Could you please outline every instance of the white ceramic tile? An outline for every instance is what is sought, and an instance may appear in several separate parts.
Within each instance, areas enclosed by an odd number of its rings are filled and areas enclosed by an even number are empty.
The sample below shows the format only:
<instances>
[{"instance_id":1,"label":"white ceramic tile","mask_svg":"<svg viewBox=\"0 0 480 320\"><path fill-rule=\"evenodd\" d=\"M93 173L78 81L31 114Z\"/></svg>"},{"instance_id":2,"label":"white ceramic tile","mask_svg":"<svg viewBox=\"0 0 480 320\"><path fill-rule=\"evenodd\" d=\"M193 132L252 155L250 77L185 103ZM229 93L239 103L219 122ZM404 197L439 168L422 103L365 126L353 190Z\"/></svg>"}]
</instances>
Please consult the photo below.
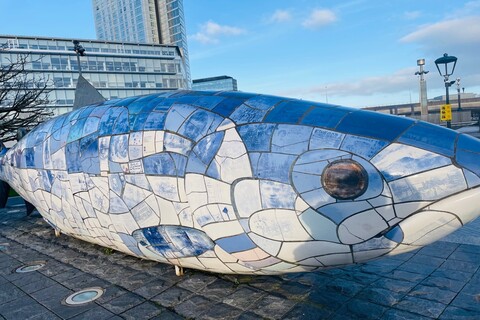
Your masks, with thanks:
<instances>
[{"instance_id":1,"label":"white ceramic tile","mask_svg":"<svg viewBox=\"0 0 480 320\"><path fill-rule=\"evenodd\" d=\"M386 205L388 206L375 207L375 209L385 220L390 221L395 218L395 213L393 205Z\"/></svg>"},{"instance_id":2,"label":"white ceramic tile","mask_svg":"<svg viewBox=\"0 0 480 320\"><path fill-rule=\"evenodd\" d=\"M307 209L306 211L299 215L300 222L314 240L322 240L334 242L339 242L337 234L337 225L330 220L320 214L312 209Z\"/></svg>"},{"instance_id":3,"label":"white ceramic tile","mask_svg":"<svg viewBox=\"0 0 480 320\"><path fill-rule=\"evenodd\" d=\"M142 144L143 150L143 156L145 157L156 153L155 142L156 131L144 131L143 134L143 146ZM161 139L162 143L163 146L163 139Z\"/></svg>"},{"instance_id":4,"label":"white ceramic tile","mask_svg":"<svg viewBox=\"0 0 480 320\"><path fill-rule=\"evenodd\" d=\"M418 174L389 183L394 197L395 202L430 200L437 200L460 191L465 190L467 186L462 170L453 166L445 167Z\"/></svg>"},{"instance_id":5,"label":"white ceramic tile","mask_svg":"<svg viewBox=\"0 0 480 320\"><path fill-rule=\"evenodd\" d=\"M178 187L178 182L176 177L154 176L146 176L152 189L155 194L165 199L178 202L180 201L180 197Z\"/></svg>"},{"instance_id":6,"label":"white ceramic tile","mask_svg":"<svg viewBox=\"0 0 480 320\"><path fill-rule=\"evenodd\" d=\"M177 212L174 205L175 204L170 201L168 201L160 197L156 197L156 198L160 212L161 219L160 220L161 224L168 225L175 225L179 224L179 222Z\"/></svg>"},{"instance_id":7,"label":"white ceramic tile","mask_svg":"<svg viewBox=\"0 0 480 320\"><path fill-rule=\"evenodd\" d=\"M217 131L224 131L235 127L235 123L234 123L229 119L228 118L224 120L223 121L216 130Z\"/></svg>"},{"instance_id":8,"label":"white ceramic tile","mask_svg":"<svg viewBox=\"0 0 480 320\"><path fill-rule=\"evenodd\" d=\"M165 151L164 148L164 138L165 132L163 131L156 131L155 134L155 148L157 153L159 153Z\"/></svg>"},{"instance_id":9,"label":"white ceramic tile","mask_svg":"<svg viewBox=\"0 0 480 320\"><path fill-rule=\"evenodd\" d=\"M453 215L445 212L433 211L423 211L403 221L399 224L404 234L403 244L421 246L429 244L447 235L461 227L460 221Z\"/></svg>"},{"instance_id":10,"label":"white ceramic tile","mask_svg":"<svg viewBox=\"0 0 480 320\"><path fill-rule=\"evenodd\" d=\"M223 222L210 224L204 227L203 228L207 235L214 241L220 238L228 237L236 235L243 233L243 229L238 221L229 221L227 222Z\"/></svg>"},{"instance_id":11,"label":"white ceramic tile","mask_svg":"<svg viewBox=\"0 0 480 320\"><path fill-rule=\"evenodd\" d=\"M469 223L475 219L480 215L479 209L480 199L480 188L475 188L477 189L468 190L432 204L428 209L432 210L448 212L455 214L459 218L460 218L463 224Z\"/></svg>"},{"instance_id":12,"label":"white ceramic tile","mask_svg":"<svg viewBox=\"0 0 480 320\"><path fill-rule=\"evenodd\" d=\"M416 201L418 202L413 202L396 204L394 205L395 209L396 215L399 218L405 218L409 216L415 212L427 206L433 202L425 201Z\"/></svg>"},{"instance_id":13,"label":"white ceramic tile","mask_svg":"<svg viewBox=\"0 0 480 320\"><path fill-rule=\"evenodd\" d=\"M247 180L249 179L238 182L234 187L234 193L235 205L238 213L240 217L246 218L250 217L253 213L258 211L262 209L261 199L259 189L259 184L260 184L258 180Z\"/></svg>"},{"instance_id":14,"label":"white ceramic tile","mask_svg":"<svg viewBox=\"0 0 480 320\"><path fill-rule=\"evenodd\" d=\"M295 202L297 197L297 193L295 191L290 185L278 182L264 180L260 180L260 193L262 204L263 209L295 209Z\"/></svg>"},{"instance_id":15,"label":"white ceramic tile","mask_svg":"<svg viewBox=\"0 0 480 320\"><path fill-rule=\"evenodd\" d=\"M294 210L272 209L257 212L250 217L250 228L252 232L269 239L280 241L305 241L313 239L310 236L302 226Z\"/></svg>"},{"instance_id":16,"label":"white ceramic tile","mask_svg":"<svg viewBox=\"0 0 480 320\"><path fill-rule=\"evenodd\" d=\"M338 254L331 254L323 256L317 257L316 260L326 266L337 266L349 264L353 263L352 257L352 253L340 253Z\"/></svg>"},{"instance_id":17,"label":"white ceramic tile","mask_svg":"<svg viewBox=\"0 0 480 320\"><path fill-rule=\"evenodd\" d=\"M339 238L343 243L348 244L355 244L371 238L375 236L382 231L386 230L389 226L375 210L367 210L369 211L362 212L348 218L340 224L338 230Z\"/></svg>"},{"instance_id":18,"label":"white ceramic tile","mask_svg":"<svg viewBox=\"0 0 480 320\"><path fill-rule=\"evenodd\" d=\"M278 255L277 256L281 259L292 263L313 257L326 255L331 254L346 253L350 252L349 246L345 245L322 241L310 241L306 242L284 242Z\"/></svg>"},{"instance_id":19,"label":"white ceramic tile","mask_svg":"<svg viewBox=\"0 0 480 320\"><path fill-rule=\"evenodd\" d=\"M467 182L468 188L472 188L480 185L480 178L475 174L468 170L464 169L463 170L464 174Z\"/></svg>"}]
</instances>

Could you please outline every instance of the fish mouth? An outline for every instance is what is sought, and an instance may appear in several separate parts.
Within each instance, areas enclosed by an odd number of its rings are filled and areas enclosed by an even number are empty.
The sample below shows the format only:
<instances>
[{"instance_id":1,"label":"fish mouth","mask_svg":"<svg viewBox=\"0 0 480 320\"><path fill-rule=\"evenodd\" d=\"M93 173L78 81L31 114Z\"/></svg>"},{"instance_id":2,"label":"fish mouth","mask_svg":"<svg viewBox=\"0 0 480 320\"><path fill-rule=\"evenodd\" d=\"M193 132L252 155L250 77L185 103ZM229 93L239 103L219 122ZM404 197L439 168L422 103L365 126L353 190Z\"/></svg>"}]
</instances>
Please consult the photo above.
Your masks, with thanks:
<instances>
[{"instance_id":1,"label":"fish mouth","mask_svg":"<svg viewBox=\"0 0 480 320\"><path fill-rule=\"evenodd\" d=\"M388 254L397 254L415 249L432 243L450 234L466 224L474 220L480 216L480 209L477 207L480 202L480 187L461 192L433 203L407 218L394 227L385 234L386 238L400 244Z\"/></svg>"}]
</instances>

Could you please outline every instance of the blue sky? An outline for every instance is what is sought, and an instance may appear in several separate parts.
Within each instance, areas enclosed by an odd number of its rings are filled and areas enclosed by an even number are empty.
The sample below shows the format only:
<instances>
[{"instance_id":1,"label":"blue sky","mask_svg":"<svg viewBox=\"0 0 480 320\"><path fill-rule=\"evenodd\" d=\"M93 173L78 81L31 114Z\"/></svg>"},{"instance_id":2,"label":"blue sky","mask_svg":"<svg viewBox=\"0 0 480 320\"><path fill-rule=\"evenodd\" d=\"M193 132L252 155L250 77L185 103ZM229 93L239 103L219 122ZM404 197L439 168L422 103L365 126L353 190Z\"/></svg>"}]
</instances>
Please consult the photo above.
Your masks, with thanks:
<instances>
[{"instance_id":1,"label":"blue sky","mask_svg":"<svg viewBox=\"0 0 480 320\"><path fill-rule=\"evenodd\" d=\"M446 52L459 58L454 77L460 77L466 92L480 93L480 1L402 0L354 0L350 1L310 0L256 0L184 0L192 77L196 78L230 74L239 81L239 90L286 96L358 107L418 101L418 80L415 75L417 58L426 58L428 96L433 97L444 93L443 80L435 69L434 60ZM91 0L0 0L1 23L0 34L31 35L76 38L95 38Z\"/></svg>"}]
</instances>

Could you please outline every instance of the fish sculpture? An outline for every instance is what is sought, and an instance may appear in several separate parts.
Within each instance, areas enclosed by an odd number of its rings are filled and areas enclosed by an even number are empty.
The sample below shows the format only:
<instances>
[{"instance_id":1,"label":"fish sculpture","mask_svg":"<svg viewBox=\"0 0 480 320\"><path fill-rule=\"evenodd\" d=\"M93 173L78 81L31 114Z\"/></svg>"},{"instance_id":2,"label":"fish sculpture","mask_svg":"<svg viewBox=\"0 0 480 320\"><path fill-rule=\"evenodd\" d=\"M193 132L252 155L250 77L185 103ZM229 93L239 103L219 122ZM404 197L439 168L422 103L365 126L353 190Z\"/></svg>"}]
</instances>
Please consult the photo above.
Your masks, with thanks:
<instances>
[{"instance_id":1,"label":"fish sculpture","mask_svg":"<svg viewBox=\"0 0 480 320\"><path fill-rule=\"evenodd\" d=\"M414 250L441 238L480 216L480 141L467 135L421 121L356 109L279 97L239 92L211 92L176 91L165 93L112 100L78 109L45 122L30 132L0 158L0 177L36 208L47 222L58 232L138 257L175 265L179 275L185 267L226 274L276 274L308 271L357 263Z\"/></svg>"}]
</instances>

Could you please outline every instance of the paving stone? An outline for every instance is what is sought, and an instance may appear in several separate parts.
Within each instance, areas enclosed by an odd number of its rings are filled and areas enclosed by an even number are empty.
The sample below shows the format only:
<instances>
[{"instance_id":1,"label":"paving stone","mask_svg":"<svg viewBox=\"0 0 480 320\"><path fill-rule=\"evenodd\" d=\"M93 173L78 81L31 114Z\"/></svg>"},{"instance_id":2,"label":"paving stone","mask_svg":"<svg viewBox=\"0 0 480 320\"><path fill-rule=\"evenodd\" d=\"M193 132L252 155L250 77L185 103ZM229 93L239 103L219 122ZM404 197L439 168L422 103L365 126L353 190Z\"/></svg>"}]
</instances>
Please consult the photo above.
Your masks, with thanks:
<instances>
[{"instance_id":1,"label":"paving stone","mask_svg":"<svg viewBox=\"0 0 480 320\"><path fill-rule=\"evenodd\" d=\"M161 311L160 307L159 307L153 303L147 301L128 310L119 315L123 318L128 320L145 319L149 319L161 313Z\"/></svg>"},{"instance_id":2,"label":"paving stone","mask_svg":"<svg viewBox=\"0 0 480 320\"><path fill-rule=\"evenodd\" d=\"M331 311L321 308L319 308L310 303L306 303L302 302L303 303L298 303L295 307L284 316L283 319L294 320L306 320L327 319L331 315Z\"/></svg>"},{"instance_id":3,"label":"paving stone","mask_svg":"<svg viewBox=\"0 0 480 320\"><path fill-rule=\"evenodd\" d=\"M57 283L53 280L47 277L43 277L43 278L37 281L29 283L21 287L21 290L28 294L33 293L38 291L49 287L56 284Z\"/></svg>"},{"instance_id":4,"label":"paving stone","mask_svg":"<svg viewBox=\"0 0 480 320\"><path fill-rule=\"evenodd\" d=\"M343 279L353 281L360 284L367 285L368 285L379 279L379 276L375 274L376 275L359 271L354 271L356 272L351 272L345 273L340 276Z\"/></svg>"},{"instance_id":5,"label":"paving stone","mask_svg":"<svg viewBox=\"0 0 480 320\"><path fill-rule=\"evenodd\" d=\"M168 308L173 307L179 304L193 295L194 294L190 291L174 286L168 290L163 292L160 294L150 299L150 300L158 303L163 306Z\"/></svg>"},{"instance_id":6,"label":"paving stone","mask_svg":"<svg viewBox=\"0 0 480 320\"><path fill-rule=\"evenodd\" d=\"M144 302L145 299L137 295L130 292L121 295L107 302L101 304L104 308L110 311L115 314L119 314Z\"/></svg>"},{"instance_id":7,"label":"paving stone","mask_svg":"<svg viewBox=\"0 0 480 320\"><path fill-rule=\"evenodd\" d=\"M100 306L97 306L93 308L70 319L71 320L78 320L91 319L100 320L107 319L111 319L114 315L113 313Z\"/></svg>"},{"instance_id":8,"label":"paving stone","mask_svg":"<svg viewBox=\"0 0 480 320\"><path fill-rule=\"evenodd\" d=\"M329 291L333 291L349 297L352 297L362 290L365 286L356 282L342 279L336 279L326 285L326 287Z\"/></svg>"},{"instance_id":9,"label":"paving stone","mask_svg":"<svg viewBox=\"0 0 480 320\"><path fill-rule=\"evenodd\" d=\"M388 309L382 316L382 320L430 320L433 318L421 316L417 314L415 314L405 311L394 309Z\"/></svg>"},{"instance_id":10,"label":"paving stone","mask_svg":"<svg viewBox=\"0 0 480 320\"><path fill-rule=\"evenodd\" d=\"M394 279L410 281L410 282L417 283L421 281L426 278L426 275L423 275L418 273L414 273L406 271L400 270L396 270L384 276L386 277Z\"/></svg>"},{"instance_id":11,"label":"paving stone","mask_svg":"<svg viewBox=\"0 0 480 320\"><path fill-rule=\"evenodd\" d=\"M324 309L334 312L350 299L348 296L343 295L336 292L328 292L322 288L318 288L317 290L312 290L308 297L308 301L314 304L318 307Z\"/></svg>"},{"instance_id":12,"label":"paving stone","mask_svg":"<svg viewBox=\"0 0 480 320\"><path fill-rule=\"evenodd\" d=\"M7 319L37 319L41 318L46 319L59 319L58 317L46 308L39 304L34 300L26 295L21 297L7 303L0 305L0 314Z\"/></svg>"},{"instance_id":13,"label":"paving stone","mask_svg":"<svg viewBox=\"0 0 480 320\"><path fill-rule=\"evenodd\" d=\"M222 279L218 279L208 285L199 292L199 294L212 300L216 301L221 302L229 295L236 290L236 285L228 281Z\"/></svg>"},{"instance_id":14,"label":"paving stone","mask_svg":"<svg viewBox=\"0 0 480 320\"><path fill-rule=\"evenodd\" d=\"M291 309L292 309L295 304L295 302L281 298L277 296L271 295L270 294L258 300L255 304L250 310L255 313L261 316L266 318L279 319Z\"/></svg>"},{"instance_id":15,"label":"paving stone","mask_svg":"<svg viewBox=\"0 0 480 320\"><path fill-rule=\"evenodd\" d=\"M446 259L447 258L460 246L458 244L454 244L443 242L438 242L420 249L419 254Z\"/></svg>"},{"instance_id":16,"label":"paving stone","mask_svg":"<svg viewBox=\"0 0 480 320\"><path fill-rule=\"evenodd\" d=\"M187 278L187 277L177 284L177 286L188 290L193 292L197 292L201 290L207 286L209 284L215 281L217 279L212 275L208 274L196 273L197 274L193 274Z\"/></svg>"},{"instance_id":17,"label":"paving stone","mask_svg":"<svg viewBox=\"0 0 480 320\"><path fill-rule=\"evenodd\" d=\"M68 281L71 280L71 279L84 274L84 272L78 269L74 268L70 268L65 271L61 273L55 275L51 277L54 280L58 282Z\"/></svg>"},{"instance_id":18,"label":"paving stone","mask_svg":"<svg viewBox=\"0 0 480 320\"><path fill-rule=\"evenodd\" d=\"M127 277L121 278L117 280L116 284L125 288L128 290L134 290L142 286L145 282L152 281L155 279L150 275L145 273L136 272L136 273Z\"/></svg>"},{"instance_id":19,"label":"paving stone","mask_svg":"<svg viewBox=\"0 0 480 320\"><path fill-rule=\"evenodd\" d=\"M452 254L452 255L448 258L460 261L470 262L474 264L477 264L480 260L480 253L476 253L461 251L458 250L453 253Z\"/></svg>"},{"instance_id":20,"label":"paving stone","mask_svg":"<svg viewBox=\"0 0 480 320\"><path fill-rule=\"evenodd\" d=\"M226 304L222 303L218 303L210 307L205 313L201 314L200 318L203 319L209 320L220 319L235 319L243 313L243 311Z\"/></svg>"},{"instance_id":21,"label":"paving stone","mask_svg":"<svg viewBox=\"0 0 480 320\"><path fill-rule=\"evenodd\" d=\"M468 310L465 309L452 306L448 306L442 314L439 319L446 320L467 320L480 319L480 312L476 311Z\"/></svg>"},{"instance_id":22,"label":"paving stone","mask_svg":"<svg viewBox=\"0 0 480 320\"><path fill-rule=\"evenodd\" d=\"M480 314L480 294L476 294L476 295L464 293L460 292L452 302L451 305L454 306L465 309L477 312Z\"/></svg>"},{"instance_id":23,"label":"paving stone","mask_svg":"<svg viewBox=\"0 0 480 320\"><path fill-rule=\"evenodd\" d=\"M480 254L480 246L476 245L464 244L462 244L458 247L457 251L468 252L479 254Z\"/></svg>"},{"instance_id":24,"label":"paving stone","mask_svg":"<svg viewBox=\"0 0 480 320\"><path fill-rule=\"evenodd\" d=\"M212 305L212 301L203 297L198 295L190 296L187 300L175 306L175 312L187 318L195 318L199 317L202 313L206 312Z\"/></svg>"},{"instance_id":25,"label":"paving stone","mask_svg":"<svg viewBox=\"0 0 480 320\"><path fill-rule=\"evenodd\" d=\"M401 293L406 293L410 291L414 286L415 288L416 283L408 281L395 279L385 278L380 278L372 284L372 287L376 287L386 289L394 292Z\"/></svg>"},{"instance_id":26,"label":"paving stone","mask_svg":"<svg viewBox=\"0 0 480 320\"><path fill-rule=\"evenodd\" d=\"M256 314L251 312L244 312L236 319L239 320L257 320L259 319L259 315Z\"/></svg>"},{"instance_id":27,"label":"paving stone","mask_svg":"<svg viewBox=\"0 0 480 320\"><path fill-rule=\"evenodd\" d=\"M423 285L431 286L441 288L439 289L444 289L449 290L454 292L458 292L464 287L465 283L465 281L459 281L446 278L442 277L430 276L420 283Z\"/></svg>"},{"instance_id":28,"label":"paving stone","mask_svg":"<svg viewBox=\"0 0 480 320\"><path fill-rule=\"evenodd\" d=\"M432 265L428 265L412 261L413 257L412 259L406 262L400 266L397 270L405 271L413 273L421 274L426 276L431 274L433 272L438 268L438 266Z\"/></svg>"},{"instance_id":29,"label":"paving stone","mask_svg":"<svg viewBox=\"0 0 480 320\"><path fill-rule=\"evenodd\" d=\"M103 288L104 292L102 296L95 300L95 302L99 304L103 304L122 295L127 293L129 291L124 290L124 289L114 285L113 285Z\"/></svg>"},{"instance_id":30,"label":"paving stone","mask_svg":"<svg viewBox=\"0 0 480 320\"><path fill-rule=\"evenodd\" d=\"M450 279L455 280L462 282L465 282L472 278L473 273L469 272L466 272L458 270L449 270L444 269L440 270L437 270L431 274L431 276Z\"/></svg>"},{"instance_id":31,"label":"paving stone","mask_svg":"<svg viewBox=\"0 0 480 320\"><path fill-rule=\"evenodd\" d=\"M472 272L472 273L477 271L480 265L480 260L476 262L471 262L456 260L450 259L446 261L445 262L439 269L456 270L460 270L466 272Z\"/></svg>"},{"instance_id":32,"label":"paving stone","mask_svg":"<svg viewBox=\"0 0 480 320\"><path fill-rule=\"evenodd\" d=\"M267 276L240 276L242 277L238 277L238 283L245 284L247 284L253 287L269 292L277 290L283 283L284 282L281 278L277 277Z\"/></svg>"},{"instance_id":33,"label":"paving stone","mask_svg":"<svg viewBox=\"0 0 480 320\"><path fill-rule=\"evenodd\" d=\"M297 300L302 300L309 294L311 287L309 286L304 285L300 283L291 281L285 281L276 291L276 293L287 299L292 300L299 301Z\"/></svg>"},{"instance_id":34,"label":"paving stone","mask_svg":"<svg viewBox=\"0 0 480 320\"><path fill-rule=\"evenodd\" d=\"M167 309L162 309L160 314L152 318L151 320L181 320L185 319L185 318Z\"/></svg>"},{"instance_id":35,"label":"paving stone","mask_svg":"<svg viewBox=\"0 0 480 320\"><path fill-rule=\"evenodd\" d=\"M90 287L99 287L104 288L110 285L105 280L99 279L89 274L83 273L78 276L67 280L61 281L61 284L70 289L77 291Z\"/></svg>"},{"instance_id":36,"label":"paving stone","mask_svg":"<svg viewBox=\"0 0 480 320\"><path fill-rule=\"evenodd\" d=\"M432 301L409 296L405 296L399 303L394 306L397 308L406 311L414 313L427 317L434 318L438 318L443 311L445 309L446 305L436 302Z\"/></svg>"},{"instance_id":37,"label":"paving stone","mask_svg":"<svg viewBox=\"0 0 480 320\"><path fill-rule=\"evenodd\" d=\"M259 289L243 286L242 286L222 300L227 304L240 309L245 310L249 309L251 305L255 303L258 300L265 295L265 292L258 290Z\"/></svg>"},{"instance_id":38,"label":"paving stone","mask_svg":"<svg viewBox=\"0 0 480 320\"><path fill-rule=\"evenodd\" d=\"M405 295L404 294L380 288L373 287L369 287L361 291L356 297L362 300L373 302L373 303L385 306L392 306L402 299L401 298Z\"/></svg>"},{"instance_id":39,"label":"paving stone","mask_svg":"<svg viewBox=\"0 0 480 320\"><path fill-rule=\"evenodd\" d=\"M461 291L461 293L469 294L474 295L480 295L480 282L476 283L475 282L471 282L467 284L466 285Z\"/></svg>"},{"instance_id":40,"label":"paving stone","mask_svg":"<svg viewBox=\"0 0 480 320\"><path fill-rule=\"evenodd\" d=\"M419 285L412 290L408 295L439 302L447 305L454 299L457 293L452 291L441 289L437 287L427 286L423 285Z\"/></svg>"},{"instance_id":41,"label":"paving stone","mask_svg":"<svg viewBox=\"0 0 480 320\"><path fill-rule=\"evenodd\" d=\"M25 293L11 283L7 282L8 283L1 284L0 287L0 304L2 304L22 297L25 296Z\"/></svg>"},{"instance_id":42,"label":"paving stone","mask_svg":"<svg viewBox=\"0 0 480 320\"><path fill-rule=\"evenodd\" d=\"M151 298L166 290L170 287L171 287L171 284L166 282L166 281L159 279L154 279L156 280L152 281L146 283L133 291L134 293L138 294L147 299Z\"/></svg>"},{"instance_id":43,"label":"paving stone","mask_svg":"<svg viewBox=\"0 0 480 320\"><path fill-rule=\"evenodd\" d=\"M354 298L341 307L336 313L337 316L341 316L341 315L353 317L355 319L379 319L383 313L388 309L384 307L370 302L357 299Z\"/></svg>"},{"instance_id":44,"label":"paving stone","mask_svg":"<svg viewBox=\"0 0 480 320\"><path fill-rule=\"evenodd\" d=\"M296 281L302 284L312 287L314 286L317 287L323 286L332 281L333 279L330 277L320 273L315 272L313 273L301 273L296 279Z\"/></svg>"}]
</instances>

